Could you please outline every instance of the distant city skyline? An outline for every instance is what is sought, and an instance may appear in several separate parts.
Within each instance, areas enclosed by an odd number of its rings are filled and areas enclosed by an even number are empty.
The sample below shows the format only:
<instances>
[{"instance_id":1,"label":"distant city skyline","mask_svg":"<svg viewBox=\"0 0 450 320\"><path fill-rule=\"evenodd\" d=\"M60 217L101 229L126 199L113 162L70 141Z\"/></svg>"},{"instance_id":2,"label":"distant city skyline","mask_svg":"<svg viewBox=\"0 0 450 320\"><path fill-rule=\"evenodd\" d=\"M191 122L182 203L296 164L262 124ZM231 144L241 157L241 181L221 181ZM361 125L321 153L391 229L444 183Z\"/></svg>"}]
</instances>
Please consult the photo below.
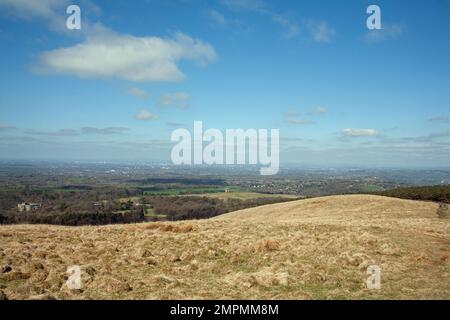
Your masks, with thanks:
<instances>
[{"instance_id":1,"label":"distant city skyline","mask_svg":"<svg viewBox=\"0 0 450 320\"><path fill-rule=\"evenodd\" d=\"M450 159L450 43L447 36L450 32L450 3L445 1L311 1L219 0L206 2L198 0L151 1L61 0L0 0L0 160L15 159L134 161L169 161L173 144L170 140L171 132L177 128L193 129L193 121L202 121L205 127L222 129L253 128L280 130L280 167L292 163L323 166L406 167L445 167ZM82 30L67 30L66 25L66 7L73 3L81 7ZM377 4L382 12L382 30L367 30L367 6Z\"/></svg>"}]
</instances>

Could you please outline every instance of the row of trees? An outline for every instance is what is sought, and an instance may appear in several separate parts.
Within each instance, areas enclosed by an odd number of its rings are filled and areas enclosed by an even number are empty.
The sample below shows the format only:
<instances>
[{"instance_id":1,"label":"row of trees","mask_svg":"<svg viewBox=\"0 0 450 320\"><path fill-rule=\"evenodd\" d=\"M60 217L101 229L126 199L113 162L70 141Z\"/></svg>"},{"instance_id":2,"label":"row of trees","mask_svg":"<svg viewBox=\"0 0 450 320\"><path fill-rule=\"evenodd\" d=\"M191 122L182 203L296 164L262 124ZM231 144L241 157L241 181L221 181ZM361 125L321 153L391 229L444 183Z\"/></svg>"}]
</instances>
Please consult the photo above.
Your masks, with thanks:
<instances>
[{"instance_id":1,"label":"row of trees","mask_svg":"<svg viewBox=\"0 0 450 320\"><path fill-rule=\"evenodd\" d=\"M139 194L137 190L112 187L106 187L93 190L86 188L71 190L74 188L61 188L61 190L50 190L40 189L30 190L4 191L0 192L0 224L17 224L21 223L67 225L69 226L90 225L99 225L121 223L131 223L144 221L145 217L143 208L134 208L127 203L124 204L119 201L120 198L133 196ZM18 212L17 208L17 204L24 202L32 202L42 204L42 206L39 210L32 212Z\"/></svg>"},{"instance_id":2,"label":"row of trees","mask_svg":"<svg viewBox=\"0 0 450 320\"><path fill-rule=\"evenodd\" d=\"M145 221L145 217L142 210L140 211L132 211L119 213L105 212L85 212L79 213L75 212L57 213L40 213L38 212L25 214L23 213L10 214L6 215L0 214L0 224L39 224L62 225L71 226L94 225L119 224L134 223Z\"/></svg>"},{"instance_id":3,"label":"row of trees","mask_svg":"<svg viewBox=\"0 0 450 320\"><path fill-rule=\"evenodd\" d=\"M260 198L246 200L234 199L230 199L224 200L206 197L190 197L186 196L178 197L169 197L159 196L152 199L148 200L152 205L155 213L159 215L165 215L169 221L170 220L207 219L221 214L258 206L282 202L290 201L293 199L281 198L283 197Z\"/></svg>"},{"instance_id":4,"label":"row of trees","mask_svg":"<svg viewBox=\"0 0 450 320\"><path fill-rule=\"evenodd\" d=\"M142 222L146 220L145 213L146 209L151 206L156 214L165 216L164 220L179 220L206 219L226 213L252 207L281 202L292 200L280 197L266 198L260 198L247 200L233 199L223 200L206 197L172 196L153 196L140 199L140 205L138 206L131 202L124 202L120 203L114 202L110 205L97 211L93 210L89 211L74 211L72 206L60 205L59 209L52 212L45 211L29 212L10 212L6 214L0 214L0 224L47 224L72 226L132 223Z\"/></svg>"},{"instance_id":5,"label":"row of trees","mask_svg":"<svg viewBox=\"0 0 450 320\"><path fill-rule=\"evenodd\" d=\"M399 188L391 190L384 191L376 194L392 197L414 200L430 201L446 203L450 203L450 188L449 184L444 186L431 186L417 187Z\"/></svg>"},{"instance_id":6,"label":"row of trees","mask_svg":"<svg viewBox=\"0 0 450 320\"><path fill-rule=\"evenodd\" d=\"M84 225L99 225L121 223L133 223L145 221L147 211L150 207L158 217L152 217L152 219L161 219L174 220L205 219L225 213L256 206L287 201L287 199L279 197L244 200L234 199L221 200L209 197L191 196L143 196L142 191L136 188L124 188L107 186L90 189L76 185L57 189L34 189L0 190L0 224L18 224L22 223L39 224L49 224L75 226ZM43 204L39 210L31 212L18 212L17 203L30 202ZM120 199L135 197L140 196L137 200L129 201L121 201Z\"/></svg>"}]
</instances>

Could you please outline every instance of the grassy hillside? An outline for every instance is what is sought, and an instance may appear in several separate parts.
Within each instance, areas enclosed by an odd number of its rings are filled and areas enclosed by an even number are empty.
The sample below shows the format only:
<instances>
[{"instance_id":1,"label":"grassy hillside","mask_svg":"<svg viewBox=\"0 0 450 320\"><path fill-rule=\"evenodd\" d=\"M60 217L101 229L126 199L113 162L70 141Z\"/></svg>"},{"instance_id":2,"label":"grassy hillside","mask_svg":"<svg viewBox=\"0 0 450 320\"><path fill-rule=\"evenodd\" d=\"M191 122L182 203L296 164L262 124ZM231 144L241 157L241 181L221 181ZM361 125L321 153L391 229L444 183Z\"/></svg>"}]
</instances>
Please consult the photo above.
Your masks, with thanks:
<instances>
[{"instance_id":1,"label":"grassy hillside","mask_svg":"<svg viewBox=\"0 0 450 320\"><path fill-rule=\"evenodd\" d=\"M92 227L20 226L0 226L0 289L8 299L43 299L47 298L70 299L224 299L331 299L412 299L450 299L450 219L439 218L436 213L438 205L434 203L403 200L384 197L356 195L327 197L276 204L229 213L209 220ZM71 291L65 286L67 266L81 265L83 290ZM366 289L366 270L369 265L378 265L382 271L381 291Z\"/></svg>"}]
</instances>

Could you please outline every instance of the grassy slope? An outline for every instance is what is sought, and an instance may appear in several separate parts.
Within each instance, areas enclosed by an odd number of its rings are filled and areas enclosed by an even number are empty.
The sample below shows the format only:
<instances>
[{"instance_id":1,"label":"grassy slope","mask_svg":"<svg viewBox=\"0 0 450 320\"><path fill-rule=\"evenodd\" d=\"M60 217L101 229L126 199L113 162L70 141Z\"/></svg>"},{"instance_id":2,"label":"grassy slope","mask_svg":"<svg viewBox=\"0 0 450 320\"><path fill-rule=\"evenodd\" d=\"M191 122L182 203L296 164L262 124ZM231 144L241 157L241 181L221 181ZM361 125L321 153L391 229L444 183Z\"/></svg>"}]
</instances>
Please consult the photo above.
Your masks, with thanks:
<instances>
[{"instance_id":1,"label":"grassy slope","mask_svg":"<svg viewBox=\"0 0 450 320\"><path fill-rule=\"evenodd\" d=\"M210 220L169 223L154 223L120 226L86 227L75 228L42 226L0 226L0 265L10 265L13 271L0 275L0 289L11 299L56 297L69 299L138 298L148 299L223 298L241 299L245 298L302 299L325 298L441 298L450 299L450 219L439 219L436 214L437 204L373 196L356 195L327 197L277 204L230 213ZM75 264L83 266L83 291L69 291L64 285L66 267ZM382 289L378 291L368 290L365 286L367 265L378 264L382 270Z\"/></svg>"}]
</instances>

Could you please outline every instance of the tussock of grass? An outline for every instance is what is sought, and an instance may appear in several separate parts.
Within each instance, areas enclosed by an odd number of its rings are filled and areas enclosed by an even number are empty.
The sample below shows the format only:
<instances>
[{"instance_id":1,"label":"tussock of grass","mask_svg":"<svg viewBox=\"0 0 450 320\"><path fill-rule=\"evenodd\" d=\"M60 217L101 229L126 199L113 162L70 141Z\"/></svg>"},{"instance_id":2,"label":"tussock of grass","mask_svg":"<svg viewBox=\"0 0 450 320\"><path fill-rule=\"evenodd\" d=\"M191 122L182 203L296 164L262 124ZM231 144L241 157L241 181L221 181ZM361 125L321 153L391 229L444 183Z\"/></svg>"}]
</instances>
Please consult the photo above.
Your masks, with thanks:
<instances>
[{"instance_id":1,"label":"tussock of grass","mask_svg":"<svg viewBox=\"0 0 450 320\"><path fill-rule=\"evenodd\" d=\"M280 248L280 244L278 241L270 239L266 239L266 240L261 241L258 247L258 250L261 251L275 251L279 249Z\"/></svg>"},{"instance_id":2,"label":"tussock of grass","mask_svg":"<svg viewBox=\"0 0 450 320\"><path fill-rule=\"evenodd\" d=\"M450 212L449 209L448 204L444 203L440 203L437 211L437 215L441 218L446 218L450 216Z\"/></svg>"},{"instance_id":3,"label":"tussock of grass","mask_svg":"<svg viewBox=\"0 0 450 320\"><path fill-rule=\"evenodd\" d=\"M166 223L156 223L154 224L150 224L146 226L146 229L151 230L157 229L158 230L165 232L184 233L188 233L193 231L194 230L194 226L192 224L188 224L178 225Z\"/></svg>"},{"instance_id":4,"label":"tussock of grass","mask_svg":"<svg viewBox=\"0 0 450 320\"><path fill-rule=\"evenodd\" d=\"M227 214L210 220L119 225L97 227L17 226L0 226L0 299L292 299L393 299L450 299L450 219L440 219L436 214L438 204L412 201L373 196L337 196L271 205ZM382 290L368 290L366 286L366 270L369 265L379 265L382 271ZM67 266L81 265L82 290L69 290L66 285Z\"/></svg>"}]
</instances>

